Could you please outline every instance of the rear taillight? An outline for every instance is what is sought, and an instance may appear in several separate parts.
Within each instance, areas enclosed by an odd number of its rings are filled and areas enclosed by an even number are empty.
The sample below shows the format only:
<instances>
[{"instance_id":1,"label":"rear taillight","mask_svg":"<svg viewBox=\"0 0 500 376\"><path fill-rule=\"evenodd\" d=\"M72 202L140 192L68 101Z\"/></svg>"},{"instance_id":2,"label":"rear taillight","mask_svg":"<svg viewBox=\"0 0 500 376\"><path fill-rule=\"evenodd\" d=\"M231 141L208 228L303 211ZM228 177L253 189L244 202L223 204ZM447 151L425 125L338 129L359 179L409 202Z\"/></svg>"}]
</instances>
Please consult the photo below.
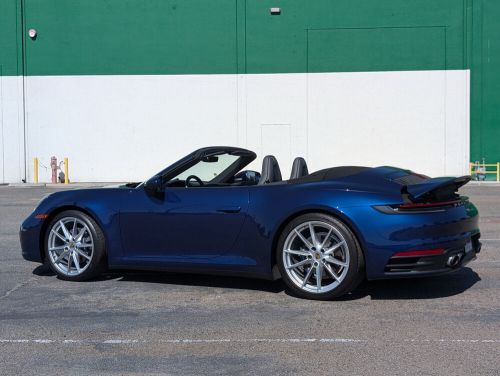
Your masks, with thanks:
<instances>
[{"instance_id":1,"label":"rear taillight","mask_svg":"<svg viewBox=\"0 0 500 376\"><path fill-rule=\"evenodd\" d=\"M389 205L382 205L374 206L375 209L383 213L388 214L402 214L427 213L442 212L447 209L465 205L463 199L456 199L458 200L444 201L433 202L419 203L409 203Z\"/></svg>"},{"instance_id":2,"label":"rear taillight","mask_svg":"<svg viewBox=\"0 0 500 376\"><path fill-rule=\"evenodd\" d=\"M463 201L459 200L453 200L451 201L444 201L428 203L410 203L398 205L393 205L393 207L396 207L400 209L416 209L425 208L440 207L455 206Z\"/></svg>"}]
</instances>

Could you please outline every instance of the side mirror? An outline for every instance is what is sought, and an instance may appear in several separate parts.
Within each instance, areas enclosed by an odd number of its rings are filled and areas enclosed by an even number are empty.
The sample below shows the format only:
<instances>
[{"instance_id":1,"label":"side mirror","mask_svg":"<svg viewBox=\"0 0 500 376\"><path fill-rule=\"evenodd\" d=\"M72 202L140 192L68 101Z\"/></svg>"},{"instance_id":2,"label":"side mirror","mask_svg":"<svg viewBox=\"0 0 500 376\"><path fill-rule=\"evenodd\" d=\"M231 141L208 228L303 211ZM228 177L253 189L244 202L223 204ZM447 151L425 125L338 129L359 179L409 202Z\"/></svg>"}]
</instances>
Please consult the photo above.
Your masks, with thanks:
<instances>
[{"instance_id":1,"label":"side mirror","mask_svg":"<svg viewBox=\"0 0 500 376\"><path fill-rule=\"evenodd\" d=\"M158 198L162 198L164 194L164 188L162 182L162 178L159 176L154 176L154 177L150 179L144 184L144 188L147 193Z\"/></svg>"},{"instance_id":2,"label":"side mirror","mask_svg":"<svg viewBox=\"0 0 500 376\"><path fill-rule=\"evenodd\" d=\"M246 185L255 185L259 182L261 175L259 172L250 170L243 170L245 171L241 171L235 175L234 180L235 182L239 182L246 183Z\"/></svg>"}]
</instances>

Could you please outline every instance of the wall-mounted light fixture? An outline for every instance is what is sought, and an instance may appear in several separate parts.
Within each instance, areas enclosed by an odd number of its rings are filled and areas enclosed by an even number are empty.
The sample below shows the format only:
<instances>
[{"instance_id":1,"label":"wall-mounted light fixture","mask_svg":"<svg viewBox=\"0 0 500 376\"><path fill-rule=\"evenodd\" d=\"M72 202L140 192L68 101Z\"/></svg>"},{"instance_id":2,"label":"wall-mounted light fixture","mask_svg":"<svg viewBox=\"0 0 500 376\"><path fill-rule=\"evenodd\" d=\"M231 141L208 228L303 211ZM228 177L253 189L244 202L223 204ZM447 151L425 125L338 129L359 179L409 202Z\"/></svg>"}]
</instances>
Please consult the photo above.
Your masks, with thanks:
<instances>
[{"instance_id":1,"label":"wall-mounted light fixture","mask_svg":"<svg viewBox=\"0 0 500 376\"><path fill-rule=\"evenodd\" d=\"M33 28L32 28L28 30L28 34L31 39L36 39L37 35L37 30Z\"/></svg>"},{"instance_id":2,"label":"wall-mounted light fixture","mask_svg":"<svg viewBox=\"0 0 500 376\"><path fill-rule=\"evenodd\" d=\"M270 14L273 15L280 15L281 13L281 8L277 7L274 7L270 8Z\"/></svg>"}]
</instances>

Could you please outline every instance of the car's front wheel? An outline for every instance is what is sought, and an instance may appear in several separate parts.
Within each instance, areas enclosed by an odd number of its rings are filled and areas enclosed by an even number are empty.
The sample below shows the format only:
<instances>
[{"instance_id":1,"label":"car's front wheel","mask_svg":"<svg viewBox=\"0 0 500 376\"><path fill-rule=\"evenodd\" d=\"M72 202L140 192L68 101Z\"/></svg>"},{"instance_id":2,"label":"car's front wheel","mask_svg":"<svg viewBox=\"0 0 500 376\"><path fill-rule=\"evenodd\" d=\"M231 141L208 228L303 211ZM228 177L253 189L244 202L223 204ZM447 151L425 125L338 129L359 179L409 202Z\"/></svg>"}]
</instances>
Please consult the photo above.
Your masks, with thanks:
<instances>
[{"instance_id":1,"label":"car's front wheel","mask_svg":"<svg viewBox=\"0 0 500 376\"><path fill-rule=\"evenodd\" d=\"M105 244L104 235L98 224L89 216L82 212L73 210L69 210L58 214L52 219L47 228L45 236L45 243L46 259L51 269L61 278L66 280L81 281L91 279L98 275L103 271L105 263Z\"/></svg>"},{"instance_id":2,"label":"car's front wheel","mask_svg":"<svg viewBox=\"0 0 500 376\"><path fill-rule=\"evenodd\" d=\"M360 245L351 230L343 223L334 217L320 213L311 213L297 217L286 225L279 239L277 253L277 262L282 278L295 295L310 299L329 300L343 295L353 290L363 278L364 260Z\"/></svg>"}]
</instances>

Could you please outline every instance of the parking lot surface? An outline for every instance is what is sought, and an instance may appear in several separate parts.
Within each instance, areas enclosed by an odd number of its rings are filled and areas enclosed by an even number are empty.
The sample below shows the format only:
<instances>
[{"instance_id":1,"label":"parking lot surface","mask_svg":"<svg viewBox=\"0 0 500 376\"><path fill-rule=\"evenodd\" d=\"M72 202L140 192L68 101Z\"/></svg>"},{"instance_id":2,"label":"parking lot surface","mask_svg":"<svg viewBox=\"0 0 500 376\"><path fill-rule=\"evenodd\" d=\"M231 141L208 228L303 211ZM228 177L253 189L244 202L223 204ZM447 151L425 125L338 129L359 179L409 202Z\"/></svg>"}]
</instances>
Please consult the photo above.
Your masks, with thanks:
<instances>
[{"instance_id":1,"label":"parking lot surface","mask_svg":"<svg viewBox=\"0 0 500 376\"><path fill-rule=\"evenodd\" d=\"M440 277L393 281L364 282L354 293L342 300L329 302L306 301L288 295L281 281L262 281L249 279L146 272L112 272L94 282L74 283L59 280L46 267L22 260L18 236L19 225L43 196L56 190L52 188L22 188L0 187L0 375L85 375L89 374L134 375L208 375L282 375L500 375L500 187L495 185L475 186L470 184L460 192L470 197L480 210L483 248L477 259L456 273Z\"/></svg>"}]
</instances>

